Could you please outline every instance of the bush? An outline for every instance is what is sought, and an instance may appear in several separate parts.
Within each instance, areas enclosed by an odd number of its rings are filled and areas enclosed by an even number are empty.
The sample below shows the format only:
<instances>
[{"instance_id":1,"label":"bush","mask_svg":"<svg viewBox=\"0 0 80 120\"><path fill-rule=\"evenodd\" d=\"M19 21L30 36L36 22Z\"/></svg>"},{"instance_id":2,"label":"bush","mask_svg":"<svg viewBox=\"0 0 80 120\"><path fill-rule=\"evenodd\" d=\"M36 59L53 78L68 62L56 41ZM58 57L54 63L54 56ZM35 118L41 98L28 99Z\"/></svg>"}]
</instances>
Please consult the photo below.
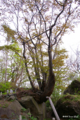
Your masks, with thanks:
<instances>
[{"instance_id":1,"label":"bush","mask_svg":"<svg viewBox=\"0 0 80 120\"><path fill-rule=\"evenodd\" d=\"M11 87L11 82L5 82L7 83L3 82L0 82L0 92L4 92L3 93L10 89Z\"/></svg>"},{"instance_id":2,"label":"bush","mask_svg":"<svg viewBox=\"0 0 80 120\"><path fill-rule=\"evenodd\" d=\"M56 102L60 99L61 95L59 91L54 89L54 90L51 96L52 100L54 104L55 106L56 104Z\"/></svg>"}]
</instances>

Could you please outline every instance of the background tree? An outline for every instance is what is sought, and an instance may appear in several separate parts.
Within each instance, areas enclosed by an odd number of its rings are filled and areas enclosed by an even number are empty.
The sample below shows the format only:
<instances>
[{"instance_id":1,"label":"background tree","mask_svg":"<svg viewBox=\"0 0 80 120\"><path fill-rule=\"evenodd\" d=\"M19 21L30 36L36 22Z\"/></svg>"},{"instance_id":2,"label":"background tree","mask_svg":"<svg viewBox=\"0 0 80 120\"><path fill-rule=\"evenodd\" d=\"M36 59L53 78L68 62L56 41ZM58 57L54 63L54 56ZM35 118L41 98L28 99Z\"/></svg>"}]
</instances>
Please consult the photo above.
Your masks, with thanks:
<instances>
[{"instance_id":1,"label":"background tree","mask_svg":"<svg viewBox=\"0 0 80 120\"><path fill-rule=\"evenodd\" d=\"M5 83L10 81L12 86L13 86L13 88L21 86L25 80L28 81L26 79L28 78L24 75L26 75L23 57L21 57L17 54L20 53L21 53L21 49L20 49L18 44L16 43L11 43L13 44L9 45L0 46L1 54L2 52L1 56L1 60L0 64L1 62L0 66L1 64L0 71L1 77L0 82L1 82ZM8 51L8 55L6 59L6 51ZM5 77L6 75L6 79L5 81ZM7 60L7 65L6 63Z\"/></svg>"},{"instance_id":2,"label":"background tree","mask_svg":"<svg viewBox=\"0 0 80 120\"><path fill-rule=\"evenodd\" d=\"M73 50L74 57L71 55L66 62L67 62L68 70L69 71L68 74L68 79L71 81L75 79L80 80L80 74L79 76L80 72L80 51L78 47L75 51Z\"/></svg>"}]
</instances>

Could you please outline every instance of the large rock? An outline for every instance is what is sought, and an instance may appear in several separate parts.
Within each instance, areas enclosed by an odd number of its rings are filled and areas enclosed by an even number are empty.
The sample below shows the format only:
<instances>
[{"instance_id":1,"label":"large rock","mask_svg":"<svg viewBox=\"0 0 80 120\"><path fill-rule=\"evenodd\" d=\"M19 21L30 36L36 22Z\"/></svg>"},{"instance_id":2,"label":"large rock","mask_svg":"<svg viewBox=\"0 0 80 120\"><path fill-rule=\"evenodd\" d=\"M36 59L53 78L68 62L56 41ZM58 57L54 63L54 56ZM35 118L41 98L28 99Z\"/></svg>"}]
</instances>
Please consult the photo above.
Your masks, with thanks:
<instances>
[{"instance_id":1,"label":"large rock","mask_svg":"<svg viewBox=\"0 0 80 120\"><path fill-rule=\"evenodd\" d=\"M67 118L65 119L75 118L75 120L78 119L80 120L80 118L78 118L78 115L80 115L80 96L78 95L71 95L67 94L69 95L63 95L63 97L62 97L58 100L56 105L56 109L61 119L62 118Z\"/></svg>"},{"instance_id":2,"label":"large rock","mask_svg":"<svg viewBox=\"0 0 80 120\"><path fill-rule=\"evenodd\" d=\"M0 118L3 118L1 119L6 118L10 120L14 119L18 119L19 117L19 115L25 116L26 119L28 119L28 115L27 114L29 111L30 110L26 111L28 110L23 111L24 109L17 100L11 101L7 101L4 99L2 100L0 100Z\"/></svg>"},{"instance_id":3,"label":"large rock","mask_svg":"<svg viewBox=\"0 0 80 120\"><path fill-rule=\"evenodd\" d=\"M73 94L79 94L80 96L80 82L76 80L74 80L67 88L64 92L64 94L68 94L66 93Z\"/></svg>"},{"instance_id":4,"label":"large rock","mask_svg":"<svg viewBox=\"0 0 80 120\"><path fill-rule=\"evenodd\" d=\"M38 118L38 120L44 120L45 116L45 103L39 104L35 101L33 97L29 96L24 96L26 97L22 97L19 101L23 107L27 108L25 109L29 108L31 113L32 113L33 116Z\"/></svg>"}]
</instances>

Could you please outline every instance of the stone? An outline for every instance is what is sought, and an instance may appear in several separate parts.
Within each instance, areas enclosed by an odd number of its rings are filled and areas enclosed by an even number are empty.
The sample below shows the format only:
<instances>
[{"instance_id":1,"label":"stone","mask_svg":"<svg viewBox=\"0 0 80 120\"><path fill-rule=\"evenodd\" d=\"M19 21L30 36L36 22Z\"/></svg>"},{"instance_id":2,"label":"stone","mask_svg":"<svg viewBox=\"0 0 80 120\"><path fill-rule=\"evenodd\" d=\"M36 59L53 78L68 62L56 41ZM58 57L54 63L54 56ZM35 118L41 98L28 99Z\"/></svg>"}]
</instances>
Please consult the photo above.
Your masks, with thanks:
<instances>
[{"instance_id":1,"label":"stone","mask_svg":"<svg viewBox=\"0 0 80 120\"><path fill-rule=\"evenodd\" d=\"M11 88L10 90L10 94L13 94L13 90Z\"/></svg>"},{"instance_id":2,"label":"stone","mask_svg":"<svg viewBox=\"0 0 80 120\"><path fill-rule=\"evenodd\" d=\"M9 94L9 90L7 90L7 94Z\"/></svg>"},{"instance_id":3,"label":"stone","mask_svg":"<svg viewBox=\"0 0 80 120\"><path fill-rule=\"evenodd\" d=\"M39 104L35 101L33 97L29 96L24 96L26 97L22 97L19 101L23 107L27 108L25 109L29 108L31 113L33 116L38 118L38 120L44 120L45 118L45 103Z\"/></svg>"},{"instance_id":4,"label":"stone","mask_svg":"<svg viewBox=\"0 0 80 120\"><path fill-rule=\"evenodd\" d=\"M0 100L0 118L2 118L3 120L3 118L12 120L13 119L18 119L19 117L19 115L25 116L25 118L29 120L28 115L27 113L30 111L25 110L27 111L21 111L24 109L17 100L13 101L14 102L4 100Z\"/></svg>"},{"instance_id":5,"label":"stone","mask_svg":"<svg viewBox=\"0 0 80 120\"><path fill-rule=\"evenodd\" d=\"M63 96L57 101L56 106L55 106L58 113L61 118L66 119L80 119L80 118L76 118L80 115L80 82L76 80L72 81L72 82L66 89L63 93Z\"/></svg>"},{"instance_id":6,"label":"stone","mask_svg":"<svg viewBox=\"0 0 80 120\"><path fill-rule=\"evenodd\" d=\"M0 96L2 96L2 92L0 92Z\"/></svg>"},{"instance_id":7,"label":"stone","mask_svg":"<svg viewBox=\"0 0 80 120\"><path fill-rule=\"evenodd\" d=\"M80 96L80 82L76 80L74 80L66 89L63 94L67 94L67 93L75 95L73 94L79 94Z\"/></svg>"},{"instance_id":8,"label":"stone","mask_svg":"<svg viewBox=\"0 0 80 120\"><path fill-rule=\"evenodd\" d=\"M15 96L11 95L11 96L6 97L6 100L10 101L14 101L16 99Z\"/></svg>"},{"instance_id":9,"label":"stone","mask_svg":"<svg viewBox=\"0 0 80 120\"><path fill-rule=\"evenodd\" d=\"M75 119L73 118L77 119L80 114L80 96L78 95L71 95L67 94L69 95L63 95L57 102L56 106L55 106L58 113L59 117L65 119L63 118L68 119L72 119L70 118ZM79 119L80 119L80 118L79 117Z\"/></svg>"}]
</instances>

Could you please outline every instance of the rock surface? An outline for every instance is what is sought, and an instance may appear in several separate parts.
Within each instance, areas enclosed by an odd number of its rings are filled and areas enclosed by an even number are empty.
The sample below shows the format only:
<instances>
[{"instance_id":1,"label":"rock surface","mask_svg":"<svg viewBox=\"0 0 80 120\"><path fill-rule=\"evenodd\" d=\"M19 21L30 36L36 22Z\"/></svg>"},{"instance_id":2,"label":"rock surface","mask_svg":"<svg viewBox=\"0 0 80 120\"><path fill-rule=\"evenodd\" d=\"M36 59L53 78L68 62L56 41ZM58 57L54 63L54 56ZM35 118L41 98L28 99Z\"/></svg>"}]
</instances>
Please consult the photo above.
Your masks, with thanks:
<instances>
[{"instance_id":1,"label":"rock surface","mask_svg":"<svg viewBox=\"0 0 80 120\"><path fill-rule=\"evenodd\" d=\"M24 96L26 97L22 97L19 101L23 107L24 106L27 110L28 107L30 110L30 111L33 115L34 116L38 118L38 120L41 120L45 119L45 103L39 104L35 101L33 97L29 96Z\"/></svg>"},{"instance_id":2,"label":"rock surface","mask_svg":"<svg viewBox=\"0 0 80 120\"><path fill-rule=\"evenodd\" d=\"M80 115L80 96L74 95L66 95L64 96L58 100L57 104L56 105L56 109L61 119L62 118L66 118L70 119L71 117L74 118L78 118L78 115ZM80 120L80 118L78 119Z\"/></svg>"},{"instance_id":3,"label":"rock surface","mask_svg":"<svg viewBox=\"0 0 80 120\"><path fill-rule=\"evenodd\" d=\"M73 94L79 94L80 96L80 82L76 80L74 80L67 88L64 92L64 94L68 94L66 93Z\"/></svg>"},{"instance_id":4,"label":"rock surface","mask_svg":"<svg viewBox=\"0 0 80 120\"><path fill-rule=\"evenodd\" d=\"M34 116L35 118L39 118L36 120L44 120L45 116L45 104L43 103L44 104L39 104L35 101L33 97L29 96L27 96L19 98L16 99L15 95L3 95L0 99L0 119L3 120L7 119L10 120L15 120L19 119L19 115L23 115L21 116L23 117L27 120L31 120L30 117L30 116Z\"/></svg>"},{"instance_id":5,"label":"rock surface","mask_svg":"<svg viewBox=\"0 0 80 120\"><path fill-rule=\"evenodd\" d=\"M14 94L10 96L9 95L5 96L7 95L0 96L0 119L3 120L14 120L19 118L19 115L26 116L24 117L28 119L26 120L30 120L28 113L31 113L31 115L37 118L39 119L37 120L44 120L45 118L45 113L46 109L45 107L45 103L39 104L35 101L33 97L24 95L24 97L18 97L14 95L16 94ZM74 80L67 88L64 92L64 95L58 100L56 105L56 109L60 117L60 118L64 119L66 118L67 120L75 118L73 119L77 120L76 119L80 120L80 118L78 118L78 115L80 115L80 82L76 80ZM26 110L24 109L25 107L26 109Z\"/></svg>"},{"instance_id":6,"label":"rock surface","mask_svg":"<svg viewBox=\"0 0 80 120\"><path fill-rule=\"evenodd\" d=\"M76 80L74 80L67 88L64 92L64 95L57 101L56 106L55 106L58 113L61 119L62 118L67 119L67 120L70 119L75 119L76 120L76 119L80 120L80 116L79 118L80 114L80 82Z\"/></svg>"},{"instance_id":7,"label":"rock surface","mask_svg":"<svg viewBox=\"0 0 80 120\"><path fill-rule=\"evenodd\" d=\"M12 120L14 119L18 119L19 117L19 115L25 116L25 118L28 118L28 114L27 116L28 111L27 110L25 111L21 111L24 110L24 109L17 100L13 101L0 100L0 118L4 119L2 118L6 119L4 118Z\"/></svg>"}]
</instances>

